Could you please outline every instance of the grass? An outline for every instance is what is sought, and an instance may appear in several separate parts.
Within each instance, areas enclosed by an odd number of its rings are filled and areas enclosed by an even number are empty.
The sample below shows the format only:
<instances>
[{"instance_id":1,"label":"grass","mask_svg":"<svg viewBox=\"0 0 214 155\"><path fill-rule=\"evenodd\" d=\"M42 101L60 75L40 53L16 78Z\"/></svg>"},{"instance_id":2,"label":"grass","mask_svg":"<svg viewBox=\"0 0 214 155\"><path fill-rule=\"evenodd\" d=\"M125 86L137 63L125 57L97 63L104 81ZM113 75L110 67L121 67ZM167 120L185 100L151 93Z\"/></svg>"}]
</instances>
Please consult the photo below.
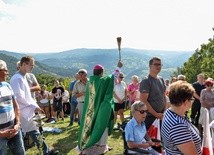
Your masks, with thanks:
<instances>
[{"instance_id":1,"label":"grass","mask_svg":"<svg viewBox=\"0 0 214 155\"><path fill-rule=\"evenodd\" d=\"M56 127L62 129L62 133L58 134L48 133L44 133L44 135L46 138L45 140L48 145L50 148L54 148L59 150L59 155L75 155L79 154L73 149L77 146L78 132L79 127L77 123L75 121L74 124L72 127L68 127L70 118L65 118L64 122L62 121L60 121L55 124L45 124L45 126L54 127ZM113 131L112 135L108 137L108 145L114 149L106 153L106 155L122 155L123 153L123 144L122 135L120 131L116 130L117 131ZM37 155L38 153L38 151L36 147L35 147L28 149L26 153L28 155ZM130 113L130 111L128 110L124 112L124 115L129 115ZM190 114L190 110L188 113L188 117ZM117 121L120 122L119 118Z\"/></svg>"},{"instance_id":2,"label":"grass","mask_svg":"<svg viewBox=\"0 0 214 155\"><path fill-rule=\"evenodd\" d=\"M65 118L64 123L63 121L59 121L55 124L45 124L45 126L52 127L56 127L62 129L62 133L58 134L48 133L44 133L46 143L47 143L50 148L54 148L59 150L59 155L75 155L79 154L74 149L77 145L78 135L78 131L79 127L76 121L72 127L68 127L70 118L68 117L69 118ZM123 154L123 143L122 136L121 132L116 130L117 131L113 131L112 135L108 137L108 145L114 149L106 153L106 155L119 155ZM27 150L27 155L37 155L38 153L38 151L36 147L34 147ZM130 111L126 111L124 115L128 115Z\"/></svg>"}]
</instances>

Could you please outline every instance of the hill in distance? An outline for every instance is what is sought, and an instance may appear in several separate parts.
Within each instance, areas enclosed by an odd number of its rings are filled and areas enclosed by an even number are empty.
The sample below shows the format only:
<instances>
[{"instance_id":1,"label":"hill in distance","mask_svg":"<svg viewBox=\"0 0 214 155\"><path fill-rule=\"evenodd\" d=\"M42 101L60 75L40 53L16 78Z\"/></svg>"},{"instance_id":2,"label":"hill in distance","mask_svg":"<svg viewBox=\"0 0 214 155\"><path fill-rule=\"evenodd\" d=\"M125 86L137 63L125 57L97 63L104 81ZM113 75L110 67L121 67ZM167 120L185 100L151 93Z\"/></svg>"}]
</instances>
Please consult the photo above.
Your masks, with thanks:
<instances>
[{"instance_id":1,"label":"hill in distance","mask_svg":"<svg viewBox=\"0 0 214 155\"><path fill-rule=\"evenodd\" d=\"M85 68L88 72L89 75L92 75L93 66L97 64L102 64L105 68L105 74L111 74L116 67L118 60L118 49L87 49L83 48L81 49L77 49L71 50L55 53L33 53L27 54L32 56L35 58L37 67L41 71L34 71L37 72L44 72L61 76L72 76L81 68ZM125 75L126 81L130 81L131 76L135 74L142 78L148 74L148 63L151 58L155 56L162 58L163 67L160 75L165 78L169 78L177 68L182 66L194 52L192 51L172 51L150 50L143 50L127 48L122 48L121 53L123 66L122 71ZM18 53L5 51L0 51L0 53L3 53L9 56L15 57L19 59L26 54L22 53Z\"/></svg>"}]
</instances>

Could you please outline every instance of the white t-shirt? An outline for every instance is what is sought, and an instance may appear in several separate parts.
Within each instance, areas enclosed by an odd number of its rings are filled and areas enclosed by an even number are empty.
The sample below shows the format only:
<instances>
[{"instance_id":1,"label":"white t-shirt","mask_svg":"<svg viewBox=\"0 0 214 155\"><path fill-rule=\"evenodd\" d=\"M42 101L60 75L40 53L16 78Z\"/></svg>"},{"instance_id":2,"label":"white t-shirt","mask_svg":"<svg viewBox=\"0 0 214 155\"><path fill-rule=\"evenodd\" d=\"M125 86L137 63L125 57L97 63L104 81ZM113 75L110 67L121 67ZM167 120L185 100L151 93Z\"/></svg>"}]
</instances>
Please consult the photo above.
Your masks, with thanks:
<instances>
[{"instance_id":1,"label":"white t-shirt","mask_svg":"<svg viewBox=\"0 0 214 155\"><path fill-rule=\"evenodd\" d=\"M124 81L120 81L122 82L117 84L114 86L114 93L121 99L125 98L125 93L126 87L127 87L125 82ZM115 98L114 97L114 102L117 103L119 103L119 101Z\"/></svg>"},{"instance_id":2,"label":"white t-shirt","mask_svg":"<svg viewBox=\"0 0 214 155\"><path fill-rule=\"evenodd\" d=\"M62 102L65 103L69 102L69 93L66 89L64 93L63 92Z\"/></svg>"}]
</instances>

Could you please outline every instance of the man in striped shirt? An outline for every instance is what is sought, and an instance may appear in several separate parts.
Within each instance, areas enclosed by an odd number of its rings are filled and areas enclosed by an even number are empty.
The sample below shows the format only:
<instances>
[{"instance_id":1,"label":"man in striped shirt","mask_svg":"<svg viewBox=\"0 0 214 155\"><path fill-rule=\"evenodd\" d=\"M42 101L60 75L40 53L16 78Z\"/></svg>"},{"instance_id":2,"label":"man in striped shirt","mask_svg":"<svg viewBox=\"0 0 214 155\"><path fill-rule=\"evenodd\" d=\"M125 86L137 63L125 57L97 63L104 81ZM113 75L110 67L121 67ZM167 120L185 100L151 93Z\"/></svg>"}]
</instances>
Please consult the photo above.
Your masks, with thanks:
<instances>
[{"instance_id":1,"label":"man in striped shirt","mask_svg":"<svg viewBox=\"0 0 214 155\"><path fill-rule=\"evenodd\" d=\"M8 72L6 64L3 60L0 60L0 154L2 155L7 154L7 146L9 147L12 153L13 154L24 155L25 151L20 128L20 114L19 107L14 96L13 90L12 89L10 85L6 82L5 82L8 75Z\"/></svg>"}]
</instances>

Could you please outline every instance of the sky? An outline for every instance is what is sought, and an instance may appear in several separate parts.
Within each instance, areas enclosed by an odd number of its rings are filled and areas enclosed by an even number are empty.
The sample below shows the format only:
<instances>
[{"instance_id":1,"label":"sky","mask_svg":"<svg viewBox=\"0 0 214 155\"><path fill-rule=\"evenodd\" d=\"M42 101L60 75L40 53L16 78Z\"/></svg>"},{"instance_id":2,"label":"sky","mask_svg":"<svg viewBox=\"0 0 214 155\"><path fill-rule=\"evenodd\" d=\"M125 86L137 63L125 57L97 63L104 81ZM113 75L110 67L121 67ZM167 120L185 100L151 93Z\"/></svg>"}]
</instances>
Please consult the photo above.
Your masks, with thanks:
<instances>
[{"instance_id":1,"label":"sky","mask_svg":"<svg viewBox=\"0 0 214 155\"><path fill-rule=\"evenodd\" d=\"M155 50L160 50L193 51L200 47L200 44L207 43L209 38L213 38L214 16L213 10L214 0L0 0L0 50L4 50L25 53L38 53L59 52L79 48L100 48L102 49L117 48L116 37L122 37L121 48L129 48Z\"/></svg>"}]
</instances>

